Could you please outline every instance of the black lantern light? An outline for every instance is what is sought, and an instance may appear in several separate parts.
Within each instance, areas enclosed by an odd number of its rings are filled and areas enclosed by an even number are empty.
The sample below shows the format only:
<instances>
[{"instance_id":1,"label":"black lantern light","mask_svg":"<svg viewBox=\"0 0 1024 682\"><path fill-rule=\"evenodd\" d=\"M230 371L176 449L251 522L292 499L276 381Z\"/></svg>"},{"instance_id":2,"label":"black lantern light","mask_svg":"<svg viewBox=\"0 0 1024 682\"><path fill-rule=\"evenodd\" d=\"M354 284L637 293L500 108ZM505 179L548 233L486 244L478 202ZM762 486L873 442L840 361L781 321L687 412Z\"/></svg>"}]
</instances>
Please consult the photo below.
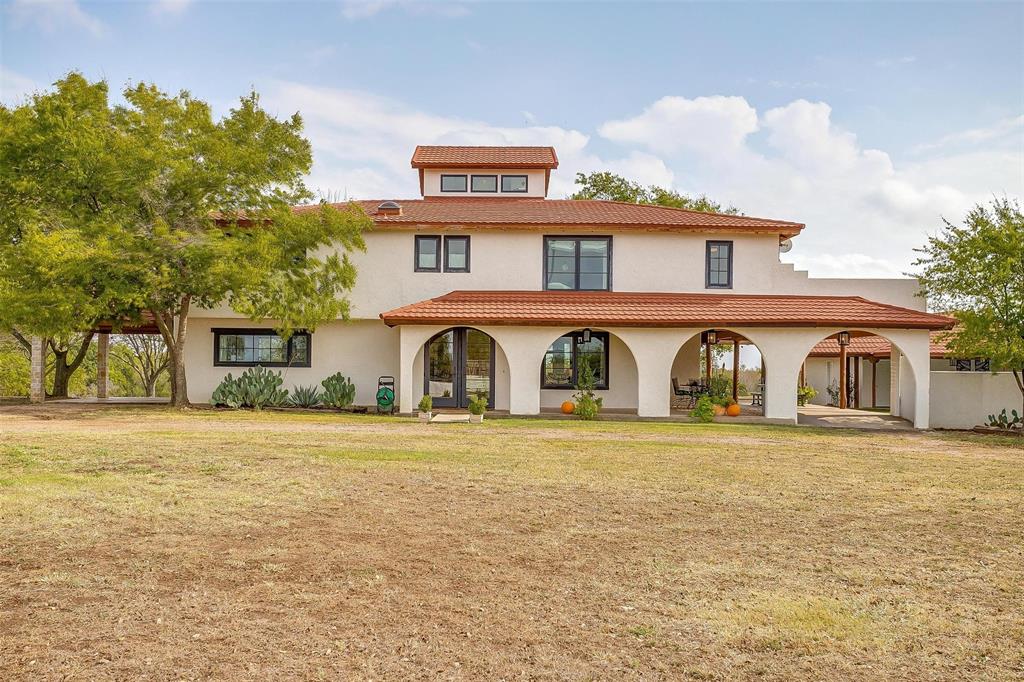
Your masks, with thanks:
<instances>
[{"instance_id":1,"label":"black lantern light","mask_svg":"<svg viewBox=\"0 0 1024 682\"><path fill-rule=\"evenodd\" d=\"M586 344L591 341L591 328L585 328L582 332L582 343Z\"/></svg>"},{"instance_id":2,"label":"black lantern light","mask_svg":"<svg viewBox=\"0 0 1024 682\"><path fill-rule=\"evenodd\" d=\"M840 331L837 336L838 344L841 346L848 346L850 343L850 331Z\"/></svg>"},{"instance_id":3,"label":"black lantern light","mask_svg":"<svg viewBox=\"0 0 1024 682\"><path fill-rule=\"evenodd\" d=\"M710 345L715 345L718 343L717 330L710 330L706 332L706 343Z\"/></svg>"}]
</instances>

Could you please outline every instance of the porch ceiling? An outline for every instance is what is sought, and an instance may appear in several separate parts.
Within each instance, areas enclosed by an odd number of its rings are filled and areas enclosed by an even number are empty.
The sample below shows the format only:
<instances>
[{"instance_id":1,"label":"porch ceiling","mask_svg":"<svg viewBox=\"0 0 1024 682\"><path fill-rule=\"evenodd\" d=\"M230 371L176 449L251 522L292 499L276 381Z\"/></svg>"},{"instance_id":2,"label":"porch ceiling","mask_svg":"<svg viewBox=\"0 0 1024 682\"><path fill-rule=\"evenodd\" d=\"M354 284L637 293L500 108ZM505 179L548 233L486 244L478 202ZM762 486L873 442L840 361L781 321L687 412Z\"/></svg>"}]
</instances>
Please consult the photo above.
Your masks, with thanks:
<instances>
[{"instance_id":1,"label":"porch ceiling","mask_svg":"<svg viewBox=\"0 0 1024 682\"><path fill-rule=\"evenodd\" d=\"M762 327L847 327L939 330L952 328L953 318L876 302L854 296L753 295L693 293L519 291L455 291L445 295L381 313L380 318L390 326L416 324L466 324L512 326L709 327L745 326Z\"/></svg>"}]
</instances>

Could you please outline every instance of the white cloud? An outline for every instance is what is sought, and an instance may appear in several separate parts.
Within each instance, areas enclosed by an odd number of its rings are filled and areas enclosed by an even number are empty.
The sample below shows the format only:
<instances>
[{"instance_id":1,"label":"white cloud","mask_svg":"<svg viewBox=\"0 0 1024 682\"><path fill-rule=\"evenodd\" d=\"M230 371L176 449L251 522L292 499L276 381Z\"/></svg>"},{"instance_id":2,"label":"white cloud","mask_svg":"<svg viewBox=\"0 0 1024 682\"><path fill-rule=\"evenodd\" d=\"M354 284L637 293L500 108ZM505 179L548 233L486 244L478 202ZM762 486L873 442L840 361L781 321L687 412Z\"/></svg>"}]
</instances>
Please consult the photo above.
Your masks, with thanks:
<instances>
[{"instance_id":1,"label":"white cloud","mask_svg":"<svg viewBox=\"0 0 1024 682\"><path fill-rule=\"evenodd\" d=\"M461 17L469 14L469 10L464 4L434 0L342 0L342 14L346 19L353 20L370 18L386 10L400 8L412 14L428 15L434 15L446 17Z\"/></svg>"},{"instance_id":2,"label":"white cloud","mask_svg":"<svg viewBox=\"0 0 1024 682\"><path fill-rule=\"evenodd\" d=\"M54 33L67 28L75 28L84 30L97 38L107 33L107 27L101 21L84 11L76 0L15 0L6 8L17 26L33 25L48 33Z\"/></svg>"},{"instance_id":3,"label":"white cloud","mask_svg":"<svg viewBox=\"0 0 1024 682\"><path fill-rule=\"evenodd\" d=\"M151 9L152 13L158 15L180 15L193 4L193 0L154 0Z\"/></svg>"},{"instance_id":4,"label":"white cloud","mask_svg":"<svg viewBox=\"0 0 1024 682\"><path fill-rule=\"evenodd\" d=\"M1019 150L1024 142L1024 115L1004 118L988 126L970 129L946 135L934 142L917 146L914 151L920 152L943 148L964 145L974 145L995 140L1009 140L1016 144Z\"/></svg>"},{"instance_id":5,"label":"white cloud","mask_svg":"<svg viewBox=\"0 0 1024 682\"><path fill-rule=\"evenodd\" d=\"M32 94L40 89L34 81L29 78L14 72L0 65L0 101L7 105L16 105L22 103Z\"/></svg>"},{"instance_id":6,"label":"white cloud","mask_svg":"<svg viewBox=\"0 0 1024 682\"><path fill-rule=\"evenodd\" d=\"M619 142L640 144L656 152L669 152L686 149L708 152L718 149L734 149L740 146L747 135L757 130L758 124L756 110L741 97L714 96L691 99L675 96L667 96L658 100L638 115L629 119L610 121L599 127L599 133L604 137Z\"/></svg>"}]
</instances>

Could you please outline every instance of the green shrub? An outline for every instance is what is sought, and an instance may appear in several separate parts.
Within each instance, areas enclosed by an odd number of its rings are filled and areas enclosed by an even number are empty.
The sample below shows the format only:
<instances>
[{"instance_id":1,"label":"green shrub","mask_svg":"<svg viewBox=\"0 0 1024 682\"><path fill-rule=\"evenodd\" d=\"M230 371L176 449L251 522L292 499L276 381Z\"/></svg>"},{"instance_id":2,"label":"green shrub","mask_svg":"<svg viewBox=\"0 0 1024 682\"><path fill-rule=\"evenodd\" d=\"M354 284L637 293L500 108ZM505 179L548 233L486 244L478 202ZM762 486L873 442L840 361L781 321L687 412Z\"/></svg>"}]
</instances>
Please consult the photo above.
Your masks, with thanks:
<instances>
[{"instance_id":1,"label":"green shrub","mask_svg":"<svg viewBox=\"0 0 1024 682\"><path fill-rule=\"evenodd\" d=\"M236 379L229 373L213 393L211 400L212 404L238 409L240 407L249 407L258 410L268 406L277 407L287 404L289 391L279 388L283 382L280 372L273 373L261 366L256 366L245 371Z\"/></svg>"},{"instance_id":2,"label":"green shrub","mask_svg":"<svg viewBox=\"0 0 1024 682\"><path fill-rule=\"evenodd\" d=\"M321 395L317 386L313 385L307 386L299 386L295 387L289 401L293 406L304 408L311 408L319 406L322 401Z\"/></svg>"},{"instance_id":3,"label":"green shrub","mask_svg":"<svg viewBox=\"0 0 1024 682\"><path fill-rule=\"evenodd\" d=\"M988 426L996 427L1001 429L1024 428L1024 418L1018 415L1016 410L1011 410L1011 417L1008 417L1004 408L999 415L989 415L988 418L989 421Z\"/></svg>"},{"instance_id":4,"label":"green shrub","mask_svg":"<svg viewBox=\"0 0 1024 682\"><path fill-rule=\"evenodd\" d=\"M339 372L324 379L322 383L323 391L322 398L322 403L326 406L334 408L344 408L349 406L354 403L356 389L354 385L349 379Z\"/></svg>"},{"instance_id":5,"label":"green shrub","mask_svg":"<svg viewBox=\"0 0 1024 682\"><path fill-rule=\"evenodd\" d=\"M594 395L595 380L593 372L588 362L584 361L581 364L577 386L577 392L574 396L575 407L574 414L582 420L593 420L597 415L603 404L603 399Z\"/></svg>"},{"instance_id":6,"label":"green shrub","mask_svg":"<svg viewBox=\"0 0 1024 682\"><path fill-rule=\"evenodd\" d=\"M799 406L805 405L818 395L816 389L810 385L805 385L797 388L797 397Z\"/></svg>"},{"instance_id":7,"label":"green shrub","mask_svg":"<svg viewBox=\"0 0 1024 682\"><path fill-rule=\"evenodd\" d=\"M730 399L732 394L732 381L731 377L725 374L720 373L712 375L709 385L709 393L712 398L717 399Z\"/></svg>"},{"instance_id":8,"label":"green shrub","mask_svg":"<svg viewBox=\"0 0 1024 682\"><path fill-rule=\"evenodd\" d=\"M424 412L430 412L432 409L432 399L430 395L424 395L419 402L418 407L419 411Z\"/></svg>"},{"instance_id":9,"label":"green shrub","mask_svg":"<svg viewBox=\"0 0 1024 682\"><path fill-rule=\"evenodd\" d=\"M690 413L690 417L701 423L709 423L713 421L714 415L714 404L713 399L709 396L703 395L698 400Z\"/></svg>"},{"instance_id":10,"label":"green shrub","mask_svg":"<svg viewBox=\"0 0 1024 682\"><path fill-rule=\"evenodd\" d=\"M474 415L482 415L486 412L488 399L486 395L482 394L478 394L470 399L469 406L468 408L470 413Z\"/></svg>"}]
</instances>

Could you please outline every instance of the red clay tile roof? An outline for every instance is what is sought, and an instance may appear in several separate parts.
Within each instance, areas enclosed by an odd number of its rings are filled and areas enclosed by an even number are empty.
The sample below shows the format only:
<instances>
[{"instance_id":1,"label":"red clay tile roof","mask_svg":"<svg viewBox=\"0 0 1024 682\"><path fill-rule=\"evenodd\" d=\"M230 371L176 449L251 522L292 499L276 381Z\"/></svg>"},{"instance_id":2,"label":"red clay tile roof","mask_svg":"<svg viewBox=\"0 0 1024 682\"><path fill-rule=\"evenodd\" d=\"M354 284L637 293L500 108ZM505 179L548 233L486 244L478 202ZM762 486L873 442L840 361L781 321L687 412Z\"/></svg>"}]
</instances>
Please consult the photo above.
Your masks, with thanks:
<instances>
[{"instance_id":1,"label":"red clay tile roof","mask_svg":"<svg viewBox=\"0 0 1024 682\"><path fill-rule=\"evenodd\" d=\"M744 216L709 213L668 207L599 200L575 200L487 198L445 198L395 200L401 207L401 215L378 215L377 208L384 200L358 202L380 229L413 229L420 226L473 227L540 229L559 226L602 229L629 228L672 231L703 231L765 233L791 237L797 235L805 226L801 223Z\"/></svg>"},{"instance_id":2,"label":"red clay tile roof","mask_svg":"<svg viewBox=\"0 0 1024 682\"><path fill-rule=\"evenodd\" d=\"M739 295L722 294L604 292L507 291L455 291L440 297L423 301L382 313L379 317L391 326L402 324L480 324L534 326L574 325L585 326L670 327L721 326L846 327L944 329L953 324L951 318L875 302L854 296Z\"/></svg>"},{"instance_id":3,"label":"red clay tile roof","mask_svg":"<svg viewBox=\"0 0 1024 682\"><path fill-rule=\"evenodd\" d=\"M848 348L848 354L856 356L865 356L889 358L891 350L891 344L887 339L874 335L868 335L860 337L853 337ZM949 357L948 340L948 332L944 330L930 332L930 358L942 358ZM834 338L829 338L818 343L809 354L810 357L838 357L839 353L838 341Z\"/></svg>"},{"instance_id":4,"label":"red clay tile roof","mask_svg":"<svg viewBox=\"0 0 1024 682\"><path fill-rule=\"evenodd\" d=\"M549 146L537 147L485 146L432 146L418 145L410 161L413 168L534 168L553 169L558 167L558 160L554 148Z\"/></svg>"}]
</instances>

